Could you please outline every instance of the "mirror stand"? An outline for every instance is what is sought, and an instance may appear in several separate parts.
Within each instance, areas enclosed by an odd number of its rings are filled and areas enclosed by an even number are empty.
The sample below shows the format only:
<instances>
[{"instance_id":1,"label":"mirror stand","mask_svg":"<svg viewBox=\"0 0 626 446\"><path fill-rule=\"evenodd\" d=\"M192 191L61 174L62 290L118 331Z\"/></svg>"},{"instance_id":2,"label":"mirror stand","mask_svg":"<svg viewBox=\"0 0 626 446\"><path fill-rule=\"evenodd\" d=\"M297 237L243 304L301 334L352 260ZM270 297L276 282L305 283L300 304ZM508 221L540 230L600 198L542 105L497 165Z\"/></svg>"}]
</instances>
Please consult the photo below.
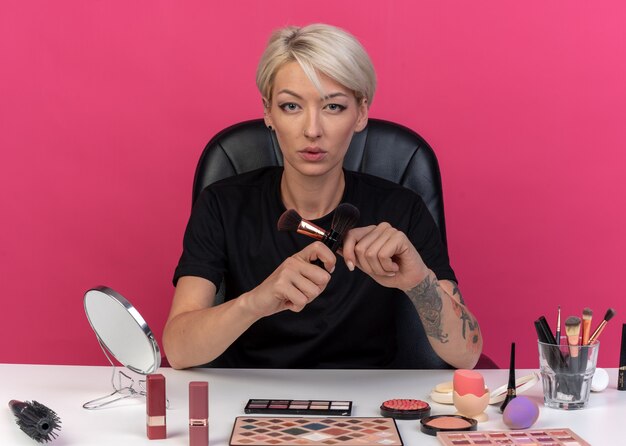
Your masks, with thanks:
<instances>
[{"instance_id":1,"label":"mirror stand","mask_svg":"<svg viewBox=\"0 0 626 446\"><path fill-rule=\"evenodd\" d=\"M112 393L89 401L84 403L82 407L88 410L93 410L102 408L118 401L132 397L141 397L145 398L146 394L145 387L145 378L138 381L139 390L134 388L135 380L120 369L117 373L117 385L116 382L116 367L106 350L99 336L97 336L98 342L105 356L109 362L112 368L111 383L114 390Z\"/></svg>"}]
</instances>

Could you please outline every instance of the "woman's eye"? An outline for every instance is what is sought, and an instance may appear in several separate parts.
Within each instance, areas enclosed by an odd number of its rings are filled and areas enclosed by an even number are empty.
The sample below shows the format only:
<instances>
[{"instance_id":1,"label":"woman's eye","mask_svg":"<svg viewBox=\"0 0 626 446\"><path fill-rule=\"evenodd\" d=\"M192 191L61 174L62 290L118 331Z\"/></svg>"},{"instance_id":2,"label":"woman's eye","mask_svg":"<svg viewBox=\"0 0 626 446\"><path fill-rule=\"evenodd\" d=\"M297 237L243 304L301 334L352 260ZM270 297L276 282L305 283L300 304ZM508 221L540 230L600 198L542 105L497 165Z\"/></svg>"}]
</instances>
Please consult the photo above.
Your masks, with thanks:
<instances>
[{"instance_id":1,"label":"woman's eye","mask_svg":"<svg viewBox=\"0 0 626 446\"><path fill-rule=\"evenodd\" d=\"M331 104L326 105L326 107L329 111L336 112L340 112L346 109L346 107L342 105L333 103Z\"/></svg>"},{"instance_id":2,"label":"woman's eye","mask_svg":"<svg viewBox=\"0 0 626 446\"><path fill-rule=\"evenodd\" d=\"M298 110L298 105L294 103L283 103L285 104L280 104L280 108L284 110L289 112Z\"/></svg>"}]
</instances>

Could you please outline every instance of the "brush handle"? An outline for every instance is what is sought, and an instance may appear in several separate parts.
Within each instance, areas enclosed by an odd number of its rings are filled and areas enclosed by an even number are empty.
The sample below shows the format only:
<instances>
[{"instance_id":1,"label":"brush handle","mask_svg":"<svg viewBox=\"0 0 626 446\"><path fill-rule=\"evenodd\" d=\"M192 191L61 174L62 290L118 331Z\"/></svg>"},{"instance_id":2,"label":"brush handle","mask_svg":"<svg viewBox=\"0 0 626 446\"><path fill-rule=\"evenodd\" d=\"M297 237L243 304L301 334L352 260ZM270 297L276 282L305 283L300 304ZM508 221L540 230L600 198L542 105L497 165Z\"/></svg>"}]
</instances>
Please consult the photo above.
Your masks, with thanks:
<instances>
[{"instance_id":1,"label":"brush handle","mask_svg":"<svg viewBox=\"0 0 626 446\"><path fill-rule=\"evenodd\" d=\"M608 321L604 320L603 320L590 337L588 342L587 345L589 345L596 341L597 339L600 335L605 327Z\"/></svg>"},{"instance_id":2,"label":"brush handle","mask_svg":"<svg viewBox=\"0 0 626 446\"><path fill-rule=\"evenodd\" d=\"M10 400L8 404L11 410L15 416L19 416L24 410L28 408L28 404L24 402L16 400Z\"/></svg>"}]
</instances>

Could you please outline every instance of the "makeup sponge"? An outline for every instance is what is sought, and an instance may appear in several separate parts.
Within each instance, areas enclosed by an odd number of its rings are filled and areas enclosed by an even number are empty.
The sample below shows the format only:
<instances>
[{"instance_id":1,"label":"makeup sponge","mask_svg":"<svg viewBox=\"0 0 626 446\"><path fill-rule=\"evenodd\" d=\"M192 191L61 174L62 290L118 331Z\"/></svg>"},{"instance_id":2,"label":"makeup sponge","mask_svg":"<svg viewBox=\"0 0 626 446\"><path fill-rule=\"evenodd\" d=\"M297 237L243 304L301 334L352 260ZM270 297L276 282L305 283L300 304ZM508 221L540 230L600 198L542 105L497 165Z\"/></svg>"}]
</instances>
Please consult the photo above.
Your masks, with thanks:
<instances>
[{"instance_id":1,"label":"makeup sponge","mask_svg":"<svg viewBox=\"0 0 626 446\"><path fill-rule=\"evenodd\" d=\"M510 429L525 429L530 427L537 421L539 414L539 408L536 402L529 398L524 396L518 396L511 400L506 407L503 414L503 421Z\"/></svg>"},{"instance_id":2,"label":"makeup sponge","mask_svg":"<svg viewBox=\"0 0 626 446\"><path fill-rule=\"evenodd\" d=\"M601 392L607 388L609 383L609 376L605 369L600 368L596 368L594 374L592 378L591 387L591 391L596 392Z\"/></svg>"},{"instance_id":3,"label":"makeup sponge","mask_svg":"<svg viewBox=\"0 0 626 446\"><path fill-rule=\"evenodd\" d=\"M459 369L454 372L453 381L453 389L461 396L468 394L471 394L480 397L484 395L486 391L483 377L480 373L473 370Z\"/></svg>"}]
</instances>

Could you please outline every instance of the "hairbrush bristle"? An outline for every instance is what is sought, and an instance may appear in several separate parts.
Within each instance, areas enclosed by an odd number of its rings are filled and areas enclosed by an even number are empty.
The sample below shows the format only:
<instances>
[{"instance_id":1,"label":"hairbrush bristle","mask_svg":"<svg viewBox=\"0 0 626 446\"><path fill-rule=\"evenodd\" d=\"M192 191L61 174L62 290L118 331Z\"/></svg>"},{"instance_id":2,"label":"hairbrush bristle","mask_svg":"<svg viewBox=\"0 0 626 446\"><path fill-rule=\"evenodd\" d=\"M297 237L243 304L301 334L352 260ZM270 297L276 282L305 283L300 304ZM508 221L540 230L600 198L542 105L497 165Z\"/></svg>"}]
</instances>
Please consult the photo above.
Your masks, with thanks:
<instances>
[{"instance_id":1,"label":"hairbrush bristle","mask_svg":"<svg viewBox=\"0 0 626 446\"><path fill-rule=\"evenodd\" d=\"M615 316L616 312L613 308L609 308L606 313L604 317L605 322L606 321L608 321L611 319Z\"/></svg>"},{"instance_id":2,"label":"hairbrush bristle","mask_svg":"<svg viewBox=\"0 0 626 446\"><path fill-rule=\"evenodd\" d=\"M302 220L301 216L293 209L289 209L282 214L279 219L277 226L279 231L297 231L300 224Z\"/></svg>"},{"instance_id":3,"label":"hairbrush bristle","mask_svg":"<svg viewBox=\"0 0 626 446\"><path fill-rule=\"evenodd\" d=\"M583 318L584 320L588 320L592 318L593 314L593 312L590 308L586 307L583 311Z\"/></svg>"},{"instance_id":4,"label":"hairbrush bristle","mask_svg":"<svg viewBox=\"0 0 626 446\"><path fill-rule=\"evenodd\" d=\"M9 405L15 416L17 424L22 431L37 442L42 443L50 441L58 436L58 431L60 430L61 420L55 412L44 405L36 401L28 402L23 402L15 400L10 400Z\"/></svg>"}]
</instances>

